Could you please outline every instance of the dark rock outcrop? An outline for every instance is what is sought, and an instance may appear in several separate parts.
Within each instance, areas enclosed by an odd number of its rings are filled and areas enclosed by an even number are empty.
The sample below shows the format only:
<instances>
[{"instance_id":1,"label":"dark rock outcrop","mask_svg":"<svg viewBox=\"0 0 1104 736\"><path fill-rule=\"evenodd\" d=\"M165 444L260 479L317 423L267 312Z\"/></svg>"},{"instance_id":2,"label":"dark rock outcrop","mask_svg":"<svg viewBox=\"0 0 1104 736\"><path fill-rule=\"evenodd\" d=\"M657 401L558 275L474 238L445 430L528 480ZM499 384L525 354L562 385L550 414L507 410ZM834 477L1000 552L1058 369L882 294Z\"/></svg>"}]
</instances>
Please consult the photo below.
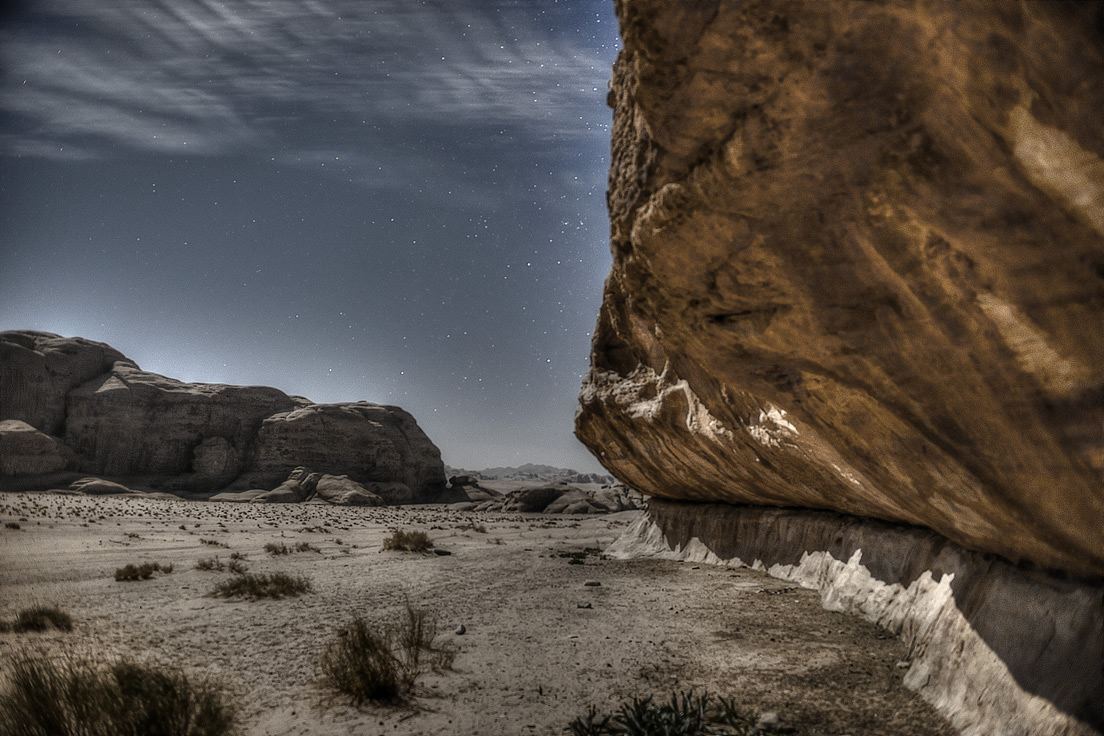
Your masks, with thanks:
<instances>
[{"instance_id":1,"label":"dark rock outcrop","mask_svg":"<svg viewBox=\"0 0 1104 736\"><path fill-rule=\"evenodd\" d=\"M333 495L366 504L381 496L394 504L438 500L445 488L443 467L438 450L408 413L397 407L365 403L317 405L272 388L186 383L144 371L109 345L36 332L2 332L0 342L0 420L0 442L5 451L0 473L32 482L34 477L65 469L121 480L134 479L134 486L172 490L207 491L227 488L273 490L301 465L323 478L343 476L365 493L354 499L355 489L334 481ZM316 490L282 488L285 496L312 496Z\"/></svg>"},{"instance_id":2,"label":"dark rock outcrop","mask_svg":"<svg viewBox=\"0 0 1104 736\"><path fill-rule=\"evenodd\" d=\"M592 369L583 386L576 434L620 480L655 497L825 509L925 526L968 548L1091 577L1104 576L1104 246L1104 12L1099 2L858 2L621 0L617 5L624 43L609 92L614 115L609 201L614 261L593 343Z\"/></svg>"}]
</instances>

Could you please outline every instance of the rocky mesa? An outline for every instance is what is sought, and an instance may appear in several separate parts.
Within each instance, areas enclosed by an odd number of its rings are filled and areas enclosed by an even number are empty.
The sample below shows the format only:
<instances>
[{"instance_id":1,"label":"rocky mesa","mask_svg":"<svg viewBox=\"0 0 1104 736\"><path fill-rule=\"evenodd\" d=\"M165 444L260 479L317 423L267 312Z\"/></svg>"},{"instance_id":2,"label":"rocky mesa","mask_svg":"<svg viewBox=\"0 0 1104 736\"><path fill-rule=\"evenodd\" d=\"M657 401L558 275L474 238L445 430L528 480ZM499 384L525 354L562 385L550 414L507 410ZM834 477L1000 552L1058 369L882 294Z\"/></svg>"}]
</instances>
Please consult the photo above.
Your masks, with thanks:
<instances>
[{"instance_id":1,"label":"rocky mesa","mask_svg":"<svg viewBox=\"0 0 1104 736\"><path fill-rule=\"evenodd\" d=\"M965 547L1089 577L1104 576L1104 126L1104 11L1099 3L699 1L623 0L617 4L624 43L608 97L614 109L609 199L613 258L577 419L577 435L623 483L662 498L831 510L928 527Z\"/></svg>"},{"instance_id":2,"label":"rocky mesa","mask_svg":"<svg viewBox=\"0 0 1104 736\"><path fill-rule=\"evenodd\" d=\"M302 500L318 491L319 497L357 499L358 503L374 495L393 503L437 500L446 488L441 454L410 414L398 407L367 403L317 404L272 388L186 383L145 371L110 346L80 338L37 332L0 332L0 475L26 487L55 480L68 472L131 482L137 487L175 491L205 492L224 489L272 491L314 473L308 493L291 493L285 500Z\"/></svg>"}]
</instances>

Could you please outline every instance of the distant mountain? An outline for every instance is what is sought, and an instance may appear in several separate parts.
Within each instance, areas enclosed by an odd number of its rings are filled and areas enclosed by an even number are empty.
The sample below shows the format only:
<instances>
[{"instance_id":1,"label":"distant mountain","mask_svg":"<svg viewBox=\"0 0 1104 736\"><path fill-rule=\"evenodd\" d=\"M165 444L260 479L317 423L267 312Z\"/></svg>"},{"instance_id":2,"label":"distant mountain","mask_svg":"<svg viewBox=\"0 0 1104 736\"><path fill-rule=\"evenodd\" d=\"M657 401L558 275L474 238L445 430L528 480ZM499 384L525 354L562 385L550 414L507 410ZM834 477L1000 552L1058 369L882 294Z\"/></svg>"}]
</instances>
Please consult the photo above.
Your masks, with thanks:
<instances>
[{"instance_id":1,"label":"distant mountain","mask_svg":"<svg viewBox=\"0 0 1104 736\"><path fill-rule=\"evenodd\" d=\"M603 484L616 482L612 475L596 473L587 473L548 465L527 463L519 466L495 467L478 470L470 470L445 466L446 476L468 475L479 479L496 480L532 480L548 482L563 481L570 483L596 483Z\"/></svg>"}]
</instances>

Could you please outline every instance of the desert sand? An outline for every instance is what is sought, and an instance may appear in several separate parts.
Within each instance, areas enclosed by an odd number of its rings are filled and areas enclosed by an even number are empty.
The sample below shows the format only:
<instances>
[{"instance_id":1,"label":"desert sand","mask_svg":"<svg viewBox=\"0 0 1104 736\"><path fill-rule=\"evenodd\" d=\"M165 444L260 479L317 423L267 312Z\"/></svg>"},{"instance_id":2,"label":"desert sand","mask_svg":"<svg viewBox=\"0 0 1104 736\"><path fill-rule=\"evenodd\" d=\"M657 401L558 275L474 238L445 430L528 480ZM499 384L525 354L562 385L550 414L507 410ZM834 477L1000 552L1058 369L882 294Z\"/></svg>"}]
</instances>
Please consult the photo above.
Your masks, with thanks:
<instances>
[{"instance_id":1,"label":"desert sand","mask_svg":"<svg viewBox=\"0 0 1104 736\"><path fill-rule=\"evenodd\" d=\"M76 648L166 661L219 679L234 696L244 734L557 734L592 704L608 710L632 695L695 688L733 697L753 713L775 711L801 734L920 735L953 733L932 709L900 683L907 654L899 641L869 623L821 608L816 594L752 571L652 560L608 561L599 554L640 512L581 517L458 513L445 507L347 508L312 503L297 505L219 504L167 499L5 493L0 500L0 526L0 619L34 603L55 603L75 617L72 633L0 634L0 660L25 647ZM453 670L423 677L409 706L352 708L320 685L316 659L336 629L356 613L381 624L397 616L406 600L439 612L442 636L458 648ZM251 572L281 571L309 577L315 591L298 598L250 601L210 597L213 584L233 573L195 570L196 560L216 556L226 562L233 551L245 555ZM448 556L381 551L381 540L394 528L425 530ZM115 582L112 572L126 563L172 563L175 571L140 582ZM292 545L305 540L320 550L273 557L262 549L268 541Z\"/></svg>"}]
</instances>

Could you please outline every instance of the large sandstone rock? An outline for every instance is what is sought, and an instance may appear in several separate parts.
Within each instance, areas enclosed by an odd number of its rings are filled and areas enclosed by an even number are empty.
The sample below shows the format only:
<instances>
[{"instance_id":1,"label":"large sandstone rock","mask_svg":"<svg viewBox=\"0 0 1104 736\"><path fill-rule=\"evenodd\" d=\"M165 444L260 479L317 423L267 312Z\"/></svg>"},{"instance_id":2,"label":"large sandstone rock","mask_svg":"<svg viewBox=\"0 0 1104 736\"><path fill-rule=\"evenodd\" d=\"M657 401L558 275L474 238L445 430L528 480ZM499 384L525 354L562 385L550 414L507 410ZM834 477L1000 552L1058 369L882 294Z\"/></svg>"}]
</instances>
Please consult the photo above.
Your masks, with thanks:
<instances>
[{"instance_id":1,"label":"large sandstone rock","mask_svg":"<svg viewBox=\"0 0 1104 736\"><path fill-rule=\"evenodd\" d=\"M304 465L319 473L336 475L343 474L360 483L402 483L409 489L405 494L395 486L382 486L372 491L392 496L400 503L431 498L444 490L444 467L438 450L419 427L411 415L399 408L359 402L346 404L311 405L272 415L263 421L256 436L250 468L241 481L247 485L264 485L283 478L295 465Z\"/></svg>"},{"instance_id":2,"label":"large sandstone rock","mask_svg":"<svg viewBox=\"0 0 1104 736\"><path fill-rule=\"evenodd\" d=\"M110 370L113 364L127 359L108 345L79 338L67 338L49 333L26 331L22 332L0 332L0 419L18 419L48 434L59 435L63 431L66 415L66 398L71 389Z\"/></svg>"},{"instance_id":3,"label":"large sandstone rock","mask_svg":"<svg viewBox=\"0 0 1104 736\"><path fill-rule=\"evenodd\" d=\"M139 369L129 362L116 362L109 372L94 378L69 392L65 442L80 455L82 470L111 476L150 475L176 477L203 487L223 486L245 469L246 453L265 417L293 408L298 402L275 388L185 383ZM287 477L286 470L275 482Z\"/></svg>"},{"instance_id":4,"label":"large sandstone rock","mask_svg":"<svg viewBox=\"0 0 1104 736\"><path fill-rule=\"evenodd\" d=\"M145 371L109 346L81 339L34 332L4 332L0 334L0 420L5 420L0 428L0 475L47 474L64 469L135 482L133 486L202 491L228 488L256 490L233 500L251 500L265 493L273 494L268 500L300 501L313 496L314 488L280 486L297 466L307 466L319 476L346 476L361 487L337 491L346 503L371 504L381 497L392 504L436 500L446 486L440 453L409 414L399 408L365 403L316 405L273 388L186 383Z\"/></svg>"},{"instance_id":5,"label":"large sandstone rock","mask_svg":"<svg viewBox=\"0 0 1104 736\"><path fill-rule=\"evenodd\" d=\"M860 2L622 0L617 4L624 42L610 90L614 119L609 201L614 262L593 343L592 369L582 391L576 434L622 482L657 497L827 509L927 526L970 548L1092 576L1104 575L1104 157L1104 41L1100 3Z\"/></svg>"},{"instance_id":6,"label":"large sandstone rock","mask_svg":"<svg viewBox=\"0 0 1104 736\"><path fill-rule=\"evenodd\" d=\"M72 451L55 438L36 429L24 421L12 419L13 420L0 420L0 475L43 475L65 470L73 464L74 458Z\"/></svg>"}]
</instances>

